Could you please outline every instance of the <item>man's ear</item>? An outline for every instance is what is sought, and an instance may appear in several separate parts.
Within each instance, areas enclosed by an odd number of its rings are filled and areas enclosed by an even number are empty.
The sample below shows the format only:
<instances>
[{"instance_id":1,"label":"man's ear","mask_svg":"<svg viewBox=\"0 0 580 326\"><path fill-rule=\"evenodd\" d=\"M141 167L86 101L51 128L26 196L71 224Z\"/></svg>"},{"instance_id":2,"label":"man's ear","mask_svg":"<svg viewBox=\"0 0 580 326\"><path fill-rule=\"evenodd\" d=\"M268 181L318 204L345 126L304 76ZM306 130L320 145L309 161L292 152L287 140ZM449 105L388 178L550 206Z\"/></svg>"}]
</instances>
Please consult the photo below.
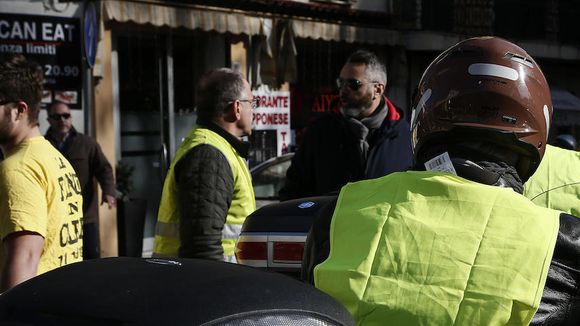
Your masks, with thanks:
<instances>
[{"instance_id":1,"label":"man's ear","mask_svg":"<svg viewBox=\"0 0 580 326\"><path fill-rule=\"evenodd\" d=\"M19 120L28 115L29 111L29 108L27 103L23 101L18 101L16 104L16 113L15 120Z\"/></svg>"},{"instance_id":2,"label":"man's ear","mask_svg":"<svg viewBox=\"0 0 580 326\"><path fill-rule=\"evenodd\" d=\"M241 117L241 102L240 102L236 100L232 102L229 106L229 107L224 116L224 119L228 122L233 122L238 121Z\"/></svg>"},{"instance_id":3,"label":"man's ear","mask_svg":"<svg viewBox=\"0 0 580 326\"><path fill-rule=\"evenodd\" d=\"M374 86L375 88L375 92L379 95L383 95L385 90L385 85L380 83L376 83Z\"/></svg>"},{"instance_id":4,"label":"man's ear","mask_svg":"<svg viewBox=\"0 0 580 326\"><path fill-rule=\"evenodd\" d=\"M242 105L240 101L238 100L237 100L232 103L232 104L234 116L235 116L236 120L237 121L241 119L241 115Z\"/></svg>"}]
</instances>

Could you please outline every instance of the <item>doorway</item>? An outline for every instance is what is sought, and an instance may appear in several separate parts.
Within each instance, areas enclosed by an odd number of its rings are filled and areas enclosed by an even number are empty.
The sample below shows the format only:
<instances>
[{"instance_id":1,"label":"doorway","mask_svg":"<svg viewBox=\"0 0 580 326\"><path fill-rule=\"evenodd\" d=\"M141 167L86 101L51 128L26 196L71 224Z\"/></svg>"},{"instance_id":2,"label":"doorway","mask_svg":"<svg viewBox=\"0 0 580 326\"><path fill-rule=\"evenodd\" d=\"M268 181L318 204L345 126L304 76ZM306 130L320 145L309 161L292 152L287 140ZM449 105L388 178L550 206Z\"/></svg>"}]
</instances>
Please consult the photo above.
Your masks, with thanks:
<instances>
[{"instance_id":1,"label":"doorway","mask_svg":"<svg viewBox=\"0 0 580 326\"><path fill-rule=\"evenodd\" d=\"M120 152L120 163L132 170L131 180L133 186L129 198L145 200L147 207L144 228L143 256L148 256L151 252L157 215L165 176L177 147L195 123L196 117L194 109L195 97L194 87L198 79L206 70L226 65L227 61L226 40L223 35L198 31L189 31L158 29L149 29L131 25L116 29L114 46L118 57L117 69L118 73L119 102L118 115L118 136Z\"/></svg>"}]
</instances>

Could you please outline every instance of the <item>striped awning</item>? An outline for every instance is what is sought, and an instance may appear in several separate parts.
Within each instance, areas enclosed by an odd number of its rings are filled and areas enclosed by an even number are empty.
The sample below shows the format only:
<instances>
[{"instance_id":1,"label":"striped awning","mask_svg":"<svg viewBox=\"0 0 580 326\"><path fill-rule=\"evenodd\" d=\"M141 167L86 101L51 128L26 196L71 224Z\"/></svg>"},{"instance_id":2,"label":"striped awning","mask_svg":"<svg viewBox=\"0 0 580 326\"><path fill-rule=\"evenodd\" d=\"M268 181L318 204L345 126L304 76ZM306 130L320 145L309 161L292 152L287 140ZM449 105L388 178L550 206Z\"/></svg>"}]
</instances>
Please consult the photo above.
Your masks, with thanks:
<instances>
[{"instance_id":1,"label":"striped awning","mask_svg":"<svg viewBox=\"0 0 580 326\"><path fill-rule=\"evenodd\" d=\"M392 30L372 28L323 22L319 22L307 20L301 20L293 19L292 26L295 37L302 38L321 39L327 41L332 41L352 43L366 43L375 44L398 45L402 44L402 40L399 32Z\"/></svg>"},{"instance_id":2,"label":"striped awning","mask_svg":"<svg viewBox=\"0 0 580 326\"><path fill-rule=\"evenodd\" d=\"M149 24L160 27L165 26L175 28L200 29L206 31L213 31L221 33L225 33L253 35L257 35L261 33L261 25L263 20L269 18L262 18L250 16L238 13L215 10L208 8L196 8L184 6L172 6L156 1L130 1L104 0L104 6L106 19L121 22L133 22L139 24Z\"/></svg>"}]
</instances>

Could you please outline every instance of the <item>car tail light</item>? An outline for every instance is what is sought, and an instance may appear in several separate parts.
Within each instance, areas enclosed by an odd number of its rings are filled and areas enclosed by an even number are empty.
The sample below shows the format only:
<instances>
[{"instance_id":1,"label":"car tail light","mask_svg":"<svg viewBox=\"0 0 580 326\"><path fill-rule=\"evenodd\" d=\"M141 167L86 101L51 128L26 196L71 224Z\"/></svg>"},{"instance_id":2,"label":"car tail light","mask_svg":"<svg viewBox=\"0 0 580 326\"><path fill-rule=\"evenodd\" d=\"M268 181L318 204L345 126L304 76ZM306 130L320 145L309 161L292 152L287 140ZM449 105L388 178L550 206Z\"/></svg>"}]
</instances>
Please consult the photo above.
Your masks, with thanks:
<instances>
[{"instance_id":1,"label":"car tail light","mask_svg":"<svg viewBox=\"0 0 580 326\"><path fill-rule=\"evenodd\" d=\"M255 267L268 267L268 237L265 235L241 235L236 245L235 255L238 263Z\"/></svg>"},{"instance_id":2,"label":"car tail light","mask_svg":"<svg viewBox=\"0 0 580 326\"><path fill-rule=\"evenodd\" d=\"M239 241L237 245L237 251L236 255L238 260L267 260L267 242L243 242Z\"/></svg>"},{"instance_id":3,"label":"car tail light","mask_svg":"<svg viewBox=\"0 0 580 326\"><path fill-rule=\"evenodd\" d=\"M238 263L255 267L279 269L300 271L307 233L271 233L267 234L246 232L241 234L236 246L236 256Z\"/></svg>"},{"instance_id":4,"label":"car tail light","mask_svg":"<svg viewBox=\"0 0 580 326\"><path fill-rule=\"evenodd\" d=\"M276 263L301 263L304 250L304 242L273 242L273 261Z\"/></svg>"}]
</instances>

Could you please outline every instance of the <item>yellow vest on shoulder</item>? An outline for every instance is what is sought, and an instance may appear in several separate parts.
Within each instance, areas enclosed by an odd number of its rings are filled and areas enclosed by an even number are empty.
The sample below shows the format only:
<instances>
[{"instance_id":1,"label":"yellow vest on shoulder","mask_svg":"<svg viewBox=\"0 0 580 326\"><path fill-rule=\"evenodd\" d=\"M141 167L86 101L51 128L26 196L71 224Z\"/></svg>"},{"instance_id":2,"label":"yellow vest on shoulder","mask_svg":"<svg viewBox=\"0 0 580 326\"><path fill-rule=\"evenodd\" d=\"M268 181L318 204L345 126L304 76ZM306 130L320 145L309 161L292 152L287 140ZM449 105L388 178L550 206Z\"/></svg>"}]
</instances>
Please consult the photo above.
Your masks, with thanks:
<instances>
[{"instance_id":1,"label":"yellow vest on shoulder","mask_svg":"<svg viewBox=\"0 0 580 326\"><path fill-rule=\"evenodd\" d=\"M315 285L340 301L351 313L359 325L479 325L528 324L537 310L543 292L559 226L559 212L537 206L511 189L483 185L452 175L435 172L404 172L346 185L341 191L331 225L330 238L331 249L328 259L315 268Z\"/></svg>"},{"instance_id":2,"label":"yellow vest on shoulder","mask_svg":"<svg viewBox=\"0 0 580 326\"><path fill-rule=\"evenodd\" d=\"M524 185L524 195L532 200L537 205L558 210L580 217L580 152L562 149L547 144L545 154L538 169Z\"/></svg>"},{"instance_id":3,"label":"yellow vest on shoulder","mask_svg":"<svg viewBox=\"0 0 580 326\"><path fill-rule=\"evenodd\" d=\"M184 154L194 147L203 144L209 144L222 152L229 162L234 178L234 194L222 233L222 243L225 261L235 262L234 250L243 223L246 217L256 209L255 201L251 178L245 161L225 139L216 133L206 128L197 127L192 129L179 148L167 174L164 185L158 216L154 245L153 255L157 257L177 257L180 244L179 233L179 213L177 203L177 189L174 177L174 167Z\"/></svg>"}]
</instances>

